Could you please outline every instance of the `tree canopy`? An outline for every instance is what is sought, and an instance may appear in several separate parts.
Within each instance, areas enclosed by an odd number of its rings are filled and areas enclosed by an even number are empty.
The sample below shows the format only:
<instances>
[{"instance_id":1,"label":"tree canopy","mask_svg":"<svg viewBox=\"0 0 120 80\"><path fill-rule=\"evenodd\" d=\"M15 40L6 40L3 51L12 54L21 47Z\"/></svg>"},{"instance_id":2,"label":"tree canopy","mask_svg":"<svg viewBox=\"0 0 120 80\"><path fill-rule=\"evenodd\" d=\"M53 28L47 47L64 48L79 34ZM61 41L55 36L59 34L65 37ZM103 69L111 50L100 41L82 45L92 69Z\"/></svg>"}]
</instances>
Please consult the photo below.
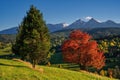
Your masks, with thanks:
<instances>
[{"instance_id":1,"label":"tree canopy","mask_svg":"<svg viewBox=\"0 0 120 80\"><path fill-rule=\"evenodd\" d=\"M96 68L98 69L102 68L105 64L105 58L103 52L99 50L98 45L96 41L92 40L92 38L89 34L82 32L79 30L75 30L71 32L68 40L67 40L63 43L62 48L63 57L64 61L69 62L75 63L79 64L82 69L87 69L85 68L91 66Z\"/></svg>"},{"instance_id":2,"label":"tree canopy","mask_svg":"<svg viewBox=\"0 0 120 80\"><path fill-rule=\"evenodd\" d=\"M22 59L26 59L30 61L32 64L34 68L35 66L35 64L45 61L47 57L50 47L50 37L49 32L44 20L43 19L42 13L38 10L33 5L29 8L31 9L27 12L27 16L25 16L23 20L19 26L18 35L17 33L15 44L13 44L12 49L13 53L15 53L15 54L20 56Z\"/></svg>"}]
</instances>

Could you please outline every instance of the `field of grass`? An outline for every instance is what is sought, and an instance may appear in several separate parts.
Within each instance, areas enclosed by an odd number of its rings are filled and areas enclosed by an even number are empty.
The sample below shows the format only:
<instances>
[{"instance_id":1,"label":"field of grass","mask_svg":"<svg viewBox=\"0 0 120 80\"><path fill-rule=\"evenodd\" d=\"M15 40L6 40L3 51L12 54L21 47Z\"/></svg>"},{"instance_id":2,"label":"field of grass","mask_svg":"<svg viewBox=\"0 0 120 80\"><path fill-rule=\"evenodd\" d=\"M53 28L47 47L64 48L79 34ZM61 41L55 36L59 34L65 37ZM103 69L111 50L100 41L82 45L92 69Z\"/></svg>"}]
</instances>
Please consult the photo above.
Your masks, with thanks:
<instances>
[{"instance_id":1,"label":"field of grass","mask_svg":"<svg viewBox=\"0 0 120 80\"><path fill-rule=\"evenodd\" d=\"M67 70L65 69L56 68L44 66L37 66L37 69L43 68L43 70L44 70L42 74L40 71L32 69L29 66L29 64L25 64L25 63L13 60L1 59L0 60L0 80L115 80L113 79L109 79L111 78L104 77L94 74L88 72L80 71L79 72Z\"/></svg>"},{"instance_id":2,"label":"field of grass","mask_svg":"<svg viewBox=\"0 0 120 80\"><path fill-rule=\"evenodd\" d=\"M2 49L0 49L0 56L3 55L7 55L12 53L11 50L11 46L7 46L9 47L6 47Z\"/></svg>"}]
</instances>

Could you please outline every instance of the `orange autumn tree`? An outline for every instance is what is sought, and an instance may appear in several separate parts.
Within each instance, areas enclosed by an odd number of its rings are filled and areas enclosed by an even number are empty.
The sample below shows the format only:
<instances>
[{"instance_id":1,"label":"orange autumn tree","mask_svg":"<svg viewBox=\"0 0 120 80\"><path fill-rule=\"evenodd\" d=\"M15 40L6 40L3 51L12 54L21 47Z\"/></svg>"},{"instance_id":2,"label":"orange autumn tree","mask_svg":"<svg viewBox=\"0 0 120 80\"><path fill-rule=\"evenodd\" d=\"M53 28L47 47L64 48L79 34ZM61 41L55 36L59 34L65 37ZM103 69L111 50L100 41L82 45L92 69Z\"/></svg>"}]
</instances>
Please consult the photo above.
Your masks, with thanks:
<instances>
[{"instance_id":1,"label":"orange autumn tree","mask_svg":"<svg viewBox=\"0 0 120 80\"><path fill-rule=\"evenodd\" d=\"M65 41L62 45L62 52L64 61L68 62L75 63L79 64L81 69L87 70L87 67L93 67L97 69L101 69L105 64L105 57L102 51L99 50L98 45L96 41L92 40L92 38L89 34L82 32L79 30L75 30L71 32L68 40Z\"/></svg>"}]
</instances>

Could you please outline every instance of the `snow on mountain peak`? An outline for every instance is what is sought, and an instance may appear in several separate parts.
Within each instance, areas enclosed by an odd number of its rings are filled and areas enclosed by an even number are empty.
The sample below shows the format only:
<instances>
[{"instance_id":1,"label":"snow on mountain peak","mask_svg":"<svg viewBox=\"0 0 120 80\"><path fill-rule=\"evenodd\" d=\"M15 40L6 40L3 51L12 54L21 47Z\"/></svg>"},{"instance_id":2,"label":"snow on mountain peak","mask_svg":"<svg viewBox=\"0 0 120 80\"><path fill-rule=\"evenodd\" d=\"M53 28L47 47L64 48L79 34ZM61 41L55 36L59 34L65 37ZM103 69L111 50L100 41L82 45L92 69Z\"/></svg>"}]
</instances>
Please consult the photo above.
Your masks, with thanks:
<instances>
[{"instance_id":1,"label":"snow on mountain peak","mask_svg":"<svg viewBox=\"0 0 120 80\"><path fill-rule=\"evenodd\" d=\"M63 28L69 26L69 24L65 23L63 23Z\"/></svg>"},{"instance_id":2,"label":"snow on mountain peak","mask_svg":"<svg viewBox=\"0 0 120 80\"><path fill-rule=\"evenodd\" d=\"M97 19L92 18L94 17L88 16L84 18L85 20L90 21L91 20L101 23L101 21Z\"/></svg>"},{"instance_id":3,"label":"snow on mountain peak","mask_svg":"<svg viewBox=\"0 0 120 80\"><path fill-rule=\"evenodd\" d=\"M86 19L84 20L89 20L93 18L94 17L88 16L84 18Z\"/></svg>"},{"instance_id":4,"label":"snow on mountain peak","mask_svg":"<svg viewBox=\"0 0 120 80\"><path fill-rule=\"evenodd\" d=\"M96 22L101 23L101 21L93 18L92 18L87 22Z\"/></svg>"}]
</instances>

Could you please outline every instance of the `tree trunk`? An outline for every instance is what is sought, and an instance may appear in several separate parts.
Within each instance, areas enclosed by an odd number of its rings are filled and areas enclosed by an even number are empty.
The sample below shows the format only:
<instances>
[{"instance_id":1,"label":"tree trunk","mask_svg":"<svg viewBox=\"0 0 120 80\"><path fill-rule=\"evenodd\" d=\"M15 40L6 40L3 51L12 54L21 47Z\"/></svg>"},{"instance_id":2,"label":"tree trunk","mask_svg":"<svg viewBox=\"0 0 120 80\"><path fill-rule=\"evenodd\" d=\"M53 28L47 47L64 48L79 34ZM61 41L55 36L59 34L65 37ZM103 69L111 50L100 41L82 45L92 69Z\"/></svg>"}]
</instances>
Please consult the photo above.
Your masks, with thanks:
<instances>
[{"instance_id":1,"label":"tree trunk","mask_svg":"<svg viewBox=\"0 0 120 80\"><path fill-rule=\"evenodd\" d=\"M33 60L32 65L32 66L35 70L35 60Z\"/></svg>"}]
</instances>

